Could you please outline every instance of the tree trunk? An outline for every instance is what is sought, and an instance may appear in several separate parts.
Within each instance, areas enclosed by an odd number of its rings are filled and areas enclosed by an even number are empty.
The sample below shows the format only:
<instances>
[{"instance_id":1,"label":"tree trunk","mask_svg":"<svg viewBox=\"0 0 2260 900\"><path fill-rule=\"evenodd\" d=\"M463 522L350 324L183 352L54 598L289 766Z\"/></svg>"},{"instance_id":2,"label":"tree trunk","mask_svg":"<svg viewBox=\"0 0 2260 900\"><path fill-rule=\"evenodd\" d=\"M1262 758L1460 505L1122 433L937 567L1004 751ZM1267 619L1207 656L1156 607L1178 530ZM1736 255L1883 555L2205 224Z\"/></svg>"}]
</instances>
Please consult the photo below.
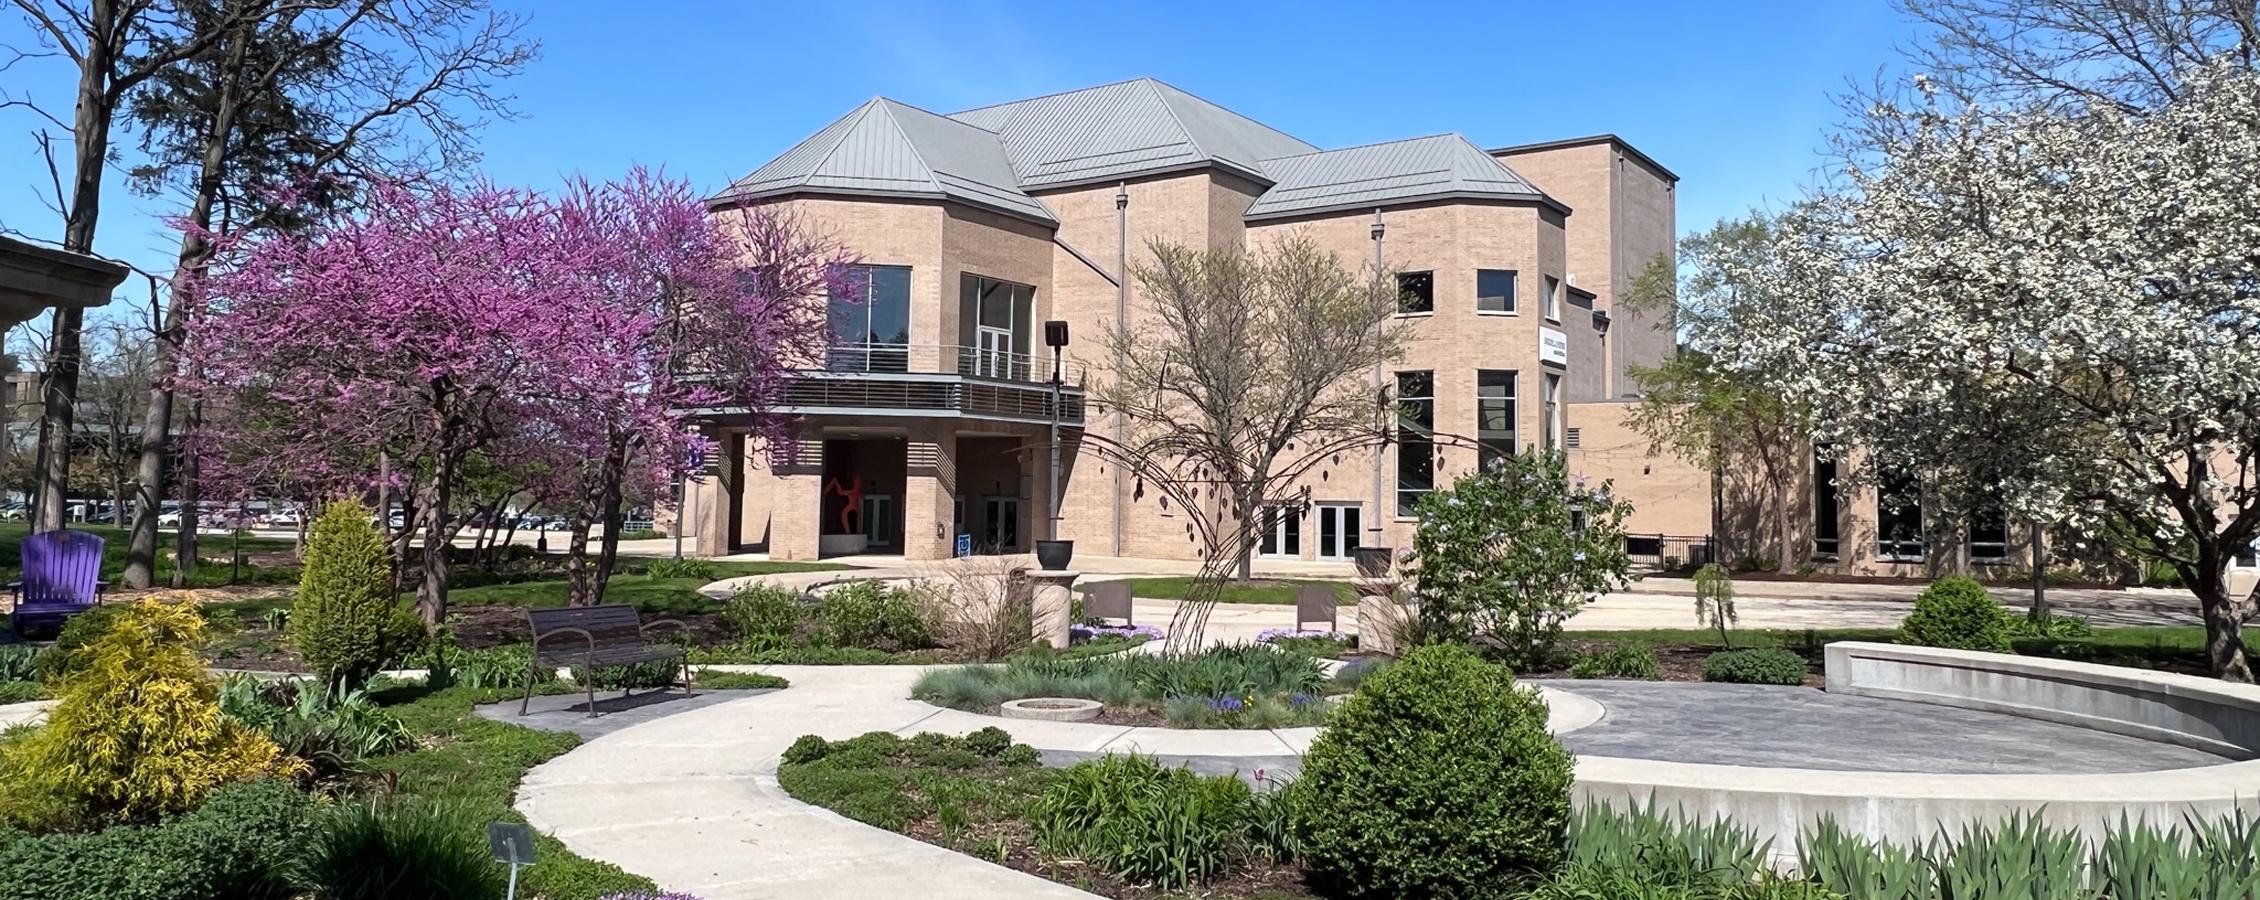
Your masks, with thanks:
<instances>
[{"instance_id":1,"label":"tree trunk","mask_svg":"<svg viewBox=\"0 0 2260 900\"><path fill-rule=\"evenodd\" d=\"M2205 652L2209 666L2216 676L2227 681L2251 684L2254 680L2245 644L2241 638L2239 604L2228 593L2226 560L2200 551L2200 570L2191 588L2199 599L2206 632Z\"/></svg>"},{"instance_id":2,"label":"tree trunk","mask_svg":"<svg viewBox=\"0 0 2260 900\"><path fill-rule=\"evenodd\" d=\"M71 198L66 209L64 250L91 256L100 209L100 197L107 159L108 139L115 107L109 94L111 69L125 48L110 45L120 11L109 3L97 3L91 11L81 54L73 126L74 151ZM54 310L43 390L43 412L34 532L62 529L66 512L71 441L78 385L84 309L68 305Z\"/></svg>"},{"instance_id":3,"label":"tree trunk","mask_svg":"<svg viewBox=\"0 0 2260 900\"><path fill-rule=\"evenodd\" d=\"M591 505L585 499L580 505L579 514L572 517L566 562L569 590L569 604L573 606L590 606L599 603L599 583L595 578L594 567L587 552L590 524L588 513Z\"/></svg>"},{"instance_id":4,"label":"tree trunk","mask_svg":"<svg viewBox=\"0 0 2260 900\"><path fill-rule=\"evenodd\" d=\"M447 553L449 545L446 520L454 463L449 453L443 451L435 454L433 470L420 487L418 517L422 531L421 570L417 595L419 611L427 626L435 628L445 621L448 584Z\"/></svg>"},{"instance_id":5,"label":"tree trunk","mask_svg":"<svg viewBox=\"0 0 2260 900\"><path fill-rule=\"evenodd\" d=\"M1794 561L1795 527L1790 488L1785 479L1774 476L1772 480L1775 495L1774 500L1779 555L1776 568L1778 573L1785 576L1793 574L1795 570Z\"/></svg>"},{"instance_id":6,"label":"tree trunk","mask_svg":"<svg viewBox=\"0 0 2260 900\"><path fill-rule=\"evenodd\" d=\"M2046 527L2036 518L2031 524L2032 564L2032 603L2029 616L2036 621L2047 618L2049 614L2046 595L2046 576L2047 560L2045 543L2046 537Z\"/></svg>"},{"instance_id":7,"label":"tree trunk","mask_svg":"<svg viewBox=\"0 0 2260 900\"><path fill-rule=\"evenodd\" d=\"M201 486L199 482L200 463L191 455L179 460L180 524L176 534L176 567L172 581L175 589L186 587L188 578L199 559L198 541L200 525L200 512ZM193 431L200 422L201 404L191 402L183 432Z\"/></svg>"},{"instance_id":8,"label":"tree trunk","mask_svg":"<svg viewBox=\"0 0 2260 900\"><path fill-rule=\"evenodd\" d=\"M604 527L597 564L594 591L595 603L602 603L608 586L609 579L616 569L619 535L622 523L623 488L630 448L626 436L615 436L604 464L599 502ZM677 528L681 527L681 509L677 508Z\"/></svg>"}]
</instances>

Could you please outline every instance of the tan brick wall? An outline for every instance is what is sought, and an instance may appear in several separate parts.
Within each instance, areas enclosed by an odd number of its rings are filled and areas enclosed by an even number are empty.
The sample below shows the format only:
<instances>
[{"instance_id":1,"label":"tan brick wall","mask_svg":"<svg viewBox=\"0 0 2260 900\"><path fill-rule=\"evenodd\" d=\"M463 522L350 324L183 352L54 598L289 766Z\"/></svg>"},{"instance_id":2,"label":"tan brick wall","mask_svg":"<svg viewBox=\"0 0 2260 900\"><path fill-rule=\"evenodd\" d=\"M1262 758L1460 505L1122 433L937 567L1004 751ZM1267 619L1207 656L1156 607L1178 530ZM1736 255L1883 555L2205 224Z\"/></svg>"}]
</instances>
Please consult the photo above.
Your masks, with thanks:
<instances>
[{"instance_id":1,"label":"tan brick wall","mask_svg":"<svg viewBox=\"0 0 2260 900\"><path fill-rule=\"evenodd\" d=\"M1608 379L1596 399L1617 398L1636 388L1624 373L1632 366L1653 367L1673 353L1675 342L1670 314L1638 314L1619 307L1618 294L1628 289L1657 255L1673 251L1676 239L1675 189L1670 179L1609 140L1596 141L1498 154L1511 168L1572 209L1567 226L1567 268L1578 286L1596 293L1596 308L1608 311L1613 319L1606 351Z\"/></svg>"},{"instance_id":2,"label":"tan brick wall","mask_svg":"<svg viewBox=\"0 0 2260 900\"><path fill-rule=\"evenodd\" d=\"M1648 440L1627 423L1633 406L1620 400L1571 404L1568 423L1578 430L1578 446L1568 451L1568 468L1573 477L1585 478L1592 487L1611 481L1613 494L1632 503L1634 511L1624 524L1628 533L1697 536L1711 534L1713 501L1710 475L1703 466L1667 450L1653 451Z\"/></svg>"}]
</instances>

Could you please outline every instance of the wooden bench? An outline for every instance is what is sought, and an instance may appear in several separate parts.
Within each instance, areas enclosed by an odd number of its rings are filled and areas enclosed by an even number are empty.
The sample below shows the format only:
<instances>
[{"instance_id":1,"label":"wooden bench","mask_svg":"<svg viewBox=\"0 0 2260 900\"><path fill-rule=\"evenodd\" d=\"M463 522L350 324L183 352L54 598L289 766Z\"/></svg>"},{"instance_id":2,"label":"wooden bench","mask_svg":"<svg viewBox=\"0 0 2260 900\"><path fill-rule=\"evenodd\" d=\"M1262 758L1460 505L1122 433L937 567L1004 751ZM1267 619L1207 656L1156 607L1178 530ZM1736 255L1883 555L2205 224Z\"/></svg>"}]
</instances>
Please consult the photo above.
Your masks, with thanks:
<instances>
[{"instance_id":1,"label":"wooden bench","mask_svg":"<svg viewBox=\"0 0 2260 900\"><path fill-rule=\"evenodd\" d=\"M646 633L663 627L684 628L683 622L667 618L643 624L634 608L628 605L594 606L528 609L527 616L532 639L532 660L519 716L527 713L538 672L566 666L578 666L587 691L588 715L595 718L594 673L598 668L627 666L670 658L682 663L682 683L686 696L692 695L691 677L683 647L646 641ZM633 687L623 688L623 698L629 695Z\"/></svg>"},{"instance_id":2,"label":"wooden bench","mask_svg":"<svg viewBox=\"0 0 2260 900\"><path fill-rule=\"evenodd\" d=\"M1320 585L1303 585L1298 588L1296 596L1296 630L1303 630L1303 625L1310 622L1325 622L1329 631L1338 631L1338 613L1340 598L1336 587L1330 584Z\"/></svg>"}]
</instances>

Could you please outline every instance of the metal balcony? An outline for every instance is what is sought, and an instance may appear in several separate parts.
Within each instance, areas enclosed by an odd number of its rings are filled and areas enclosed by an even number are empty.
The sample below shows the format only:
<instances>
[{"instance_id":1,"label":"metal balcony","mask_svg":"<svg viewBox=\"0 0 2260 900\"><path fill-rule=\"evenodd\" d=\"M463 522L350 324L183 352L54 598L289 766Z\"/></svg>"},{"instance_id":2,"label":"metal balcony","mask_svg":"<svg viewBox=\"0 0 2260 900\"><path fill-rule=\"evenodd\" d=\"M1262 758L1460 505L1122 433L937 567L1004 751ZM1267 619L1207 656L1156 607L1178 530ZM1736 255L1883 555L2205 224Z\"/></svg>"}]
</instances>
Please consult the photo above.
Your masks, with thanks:
<instances>
[{"instance_id":1,"label":"metal balcony","mask_svg":"<svg viewBox=\"0 0 2260 900\"><path fill-rule=\"evenodd\" d=\"M1052 419L1051 359L963 346L880 345L828 347L823 353L823 367L800 370L786 386L772 411L801 416L873 416L952 417L1048 424ZM1084 420L1083 368L1068 364L1060 392L1059 417L1063 425L1080 429ZM692 410L697 415L719 418L745 414L744 408Z\"/></svg>"}]
</instances>

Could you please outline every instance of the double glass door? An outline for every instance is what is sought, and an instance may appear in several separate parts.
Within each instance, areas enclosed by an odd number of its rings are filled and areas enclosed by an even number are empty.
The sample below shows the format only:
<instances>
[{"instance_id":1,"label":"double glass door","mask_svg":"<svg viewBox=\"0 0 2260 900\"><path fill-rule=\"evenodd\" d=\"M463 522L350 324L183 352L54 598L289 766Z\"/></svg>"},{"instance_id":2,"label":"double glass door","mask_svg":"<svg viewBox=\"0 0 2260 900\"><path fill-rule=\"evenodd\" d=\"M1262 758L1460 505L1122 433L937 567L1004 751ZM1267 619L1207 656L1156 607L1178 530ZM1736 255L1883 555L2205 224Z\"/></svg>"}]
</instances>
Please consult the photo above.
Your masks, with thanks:
<instances>
[{"instance_id":1,"label":"double glass door","mask_svg":"<svg viewBox=\"0 0 2260 900\"><path fill-rule=\"evenodd\" d=\"M983 499L984 514L982 543L996 552L1016 552L1020 547L1019 525L1020 521L1020 501L1015 497L991 496Z\"/></svg>"},{"instance_id":2,"label":"double glass door","mask_svg":"<svg viewBox=\"0 0 2260 900\"><path fill-rule=\"evenodd\" d=\"M1361 505L1354 503L1321 503L1316 508L1318 515L1318 536L1317 557L1321 559L1351 559L1351 550L1357 546L1361 538Z\"/></svg>"}]
</instances>

